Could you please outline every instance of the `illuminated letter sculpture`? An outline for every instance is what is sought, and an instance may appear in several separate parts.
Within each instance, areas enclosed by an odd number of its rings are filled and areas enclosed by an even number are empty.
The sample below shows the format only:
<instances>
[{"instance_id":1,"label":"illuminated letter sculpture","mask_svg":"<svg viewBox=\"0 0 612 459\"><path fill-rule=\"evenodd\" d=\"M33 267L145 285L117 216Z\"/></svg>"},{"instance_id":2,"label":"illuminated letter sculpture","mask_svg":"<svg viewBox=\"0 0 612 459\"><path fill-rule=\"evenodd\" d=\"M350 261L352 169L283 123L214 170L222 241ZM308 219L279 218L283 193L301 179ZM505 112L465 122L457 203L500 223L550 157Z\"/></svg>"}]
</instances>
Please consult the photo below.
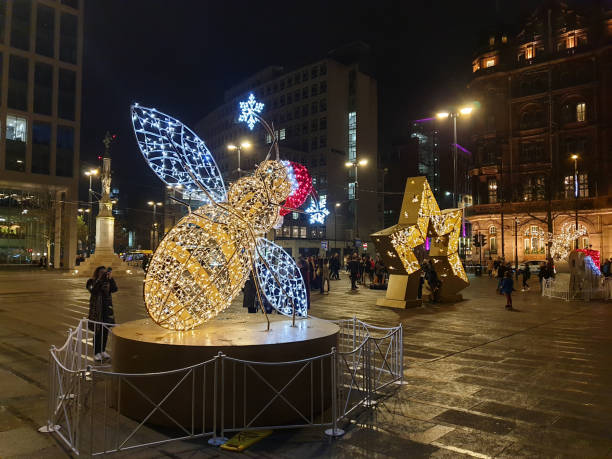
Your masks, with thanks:
<instances>
[{"instance_id":1,"label":"illuminated letter sculpture","mask_svg":"<svg viewBox=\"0 0 612 459\"><path fill-rule=\"evenodd\" d=\"M306 289L299 270L291 256L280 247L262 237L277 222L282 203L292 196L301 193L300 185L291 177L287 164L277 159L263 161L252 176L243 177L232 184L227 192L219 171L210 152L202 140L179 121L156 110L135 105L132 109L132 120L139 147L154 172L168 185L180 185L186 190L203 193L207 200L206 204L185 216L162 240L149 264L144 284L144 297L147 310L152 319L161 326L173 330L188 330L206 322L228 307L239 292L252 270L261 305L263 294L271 305L285 315L307 317ZM249 114L269 128L256 114L262 109L258 106Z\"/></svg>"},{"instance_id":2,"label":"illuminated letter sculpture","mask_svg":"<svg viewBox=\"0 0 612 459\"><path fill-rule=\"evenodd\" d=\"M441 301L453 301L462 299L458 292L470 284L458 254L458 248L462 219L462 209L448 209L441 212L425 177L411 177L407 181L398 224L371 235L379 252L390 274L390 278L386 298L378 300L378 305L405 307L409 302L418 303L417 294L421 272L421 265L413 249L425 244L427 237L431 241L428 256L441 282L439 297Z\"/></svg>"}]
</instances>

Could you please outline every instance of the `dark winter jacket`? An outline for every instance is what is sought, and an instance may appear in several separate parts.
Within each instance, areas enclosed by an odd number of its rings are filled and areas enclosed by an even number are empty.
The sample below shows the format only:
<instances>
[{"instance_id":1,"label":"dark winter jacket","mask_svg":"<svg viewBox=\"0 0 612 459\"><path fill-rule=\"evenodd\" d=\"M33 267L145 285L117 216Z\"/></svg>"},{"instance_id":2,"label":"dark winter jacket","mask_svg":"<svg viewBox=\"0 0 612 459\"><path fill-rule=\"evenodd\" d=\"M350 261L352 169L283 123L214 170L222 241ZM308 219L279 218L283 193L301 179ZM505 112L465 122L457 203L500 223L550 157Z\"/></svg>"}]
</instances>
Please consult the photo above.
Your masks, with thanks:
<instances>
[{"instance_id":1,"label":"dark winter jacket","mask_svg":"<svg viewBox=\"0 0 612 459\"><path fill-rule=\"evenodd\" d=\"M95 321L107 323L115 323L115 321L111 294L118 290L115 280L112 278L105 277L101 279L88 279L86 285L87 290L90 292L89 313L89 319Z\"/></svg>"}]
</instances>

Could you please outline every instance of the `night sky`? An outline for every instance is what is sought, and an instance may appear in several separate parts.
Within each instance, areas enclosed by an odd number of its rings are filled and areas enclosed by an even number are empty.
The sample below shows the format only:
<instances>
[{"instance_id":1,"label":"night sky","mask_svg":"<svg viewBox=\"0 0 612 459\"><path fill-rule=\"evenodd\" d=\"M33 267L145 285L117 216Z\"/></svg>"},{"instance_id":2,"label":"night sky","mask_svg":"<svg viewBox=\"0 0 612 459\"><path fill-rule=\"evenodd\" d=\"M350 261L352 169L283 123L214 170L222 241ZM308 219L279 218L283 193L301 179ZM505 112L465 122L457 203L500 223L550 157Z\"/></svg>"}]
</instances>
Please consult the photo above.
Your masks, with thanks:
<instances>
[{"instance_id":1,"label":"night sky","mask_svg":"<svg viewBox=\"0 0 612 459\"><path fill-rule=\"evenodd\" d=\"M81 142L81 167L97 164L97 155L102 152L102 139L107 129L119 137L112 149L114 182L121 190L120 208L145 208L147 200L163 198L163 187L141 158L131 128L129 105L134 102L158 108L191 126L223 102L223 91L268 65L298 66L321 58L331 49L360 39L372 47L379 90L379 137L381 150L389 148L393 142L405 136L410 120L430 115L440 105L457 97L469 81L472 57L476 49L485 44L490 31L501 29L515 32L522 19L533 11L540 2L534 0L416 1L286 1L88 0L85 5L83 95ZM82 189L82 199L86 199L86 186Z\"/></svg>"}]
</instances>

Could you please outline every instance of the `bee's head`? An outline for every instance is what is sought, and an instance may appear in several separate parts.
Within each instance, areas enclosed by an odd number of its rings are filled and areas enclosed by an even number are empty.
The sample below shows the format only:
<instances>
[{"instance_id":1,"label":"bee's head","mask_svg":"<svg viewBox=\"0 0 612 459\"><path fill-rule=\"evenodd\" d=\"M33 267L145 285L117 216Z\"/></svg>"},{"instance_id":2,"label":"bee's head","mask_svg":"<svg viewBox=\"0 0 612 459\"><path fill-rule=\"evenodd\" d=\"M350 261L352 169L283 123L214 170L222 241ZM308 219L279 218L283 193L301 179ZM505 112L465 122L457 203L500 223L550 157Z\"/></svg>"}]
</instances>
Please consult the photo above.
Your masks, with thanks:
<instances>
[{"instance_id":1,"label":"bee's head","mask_svg":"<svg viewBox=\"0 0 612 459\"><path fill-rule=\"evenodd\" d=\"M255 172L255 177L262 181L267 190L270 200L274 203L283 203L291 192L291 184L289 180L286 168L280 161L269 160L261 163Z\"/></svg>"}]
</instances>

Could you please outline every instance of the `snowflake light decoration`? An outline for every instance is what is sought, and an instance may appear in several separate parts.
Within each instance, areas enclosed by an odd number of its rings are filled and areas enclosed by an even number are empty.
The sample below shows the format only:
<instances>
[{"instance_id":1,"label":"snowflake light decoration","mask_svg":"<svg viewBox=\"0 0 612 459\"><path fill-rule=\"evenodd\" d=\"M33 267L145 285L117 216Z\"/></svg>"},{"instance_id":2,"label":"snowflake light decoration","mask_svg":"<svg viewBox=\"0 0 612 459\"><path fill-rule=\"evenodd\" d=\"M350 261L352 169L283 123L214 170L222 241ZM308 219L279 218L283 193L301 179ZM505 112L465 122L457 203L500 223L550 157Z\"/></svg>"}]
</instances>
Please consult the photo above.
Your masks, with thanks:
<instances>
[{"instance_id":1,"label":"snowflake light decoration","mask_svg":"<svg viewBox=\"0 0 612 459\"><path fill-rule=\"evenodd\" d=\"M312 197L310 205L305 211L309 216L309 224L325 224L325 219L330 213L326 206L326 196L324 195L320 197L318 202Z\"/></svg>"},{"instance_id":2,"label":"snowflake light decoration","mask_svg":"<svg viewBox=\"0 0 612 459\"><path fill-rule=\"evenodd\" d=\"M253 93L250 93L247 102L239 102L239 105L241 112L238 119L239 122L245 122L251 131L253 129L258 120L257 115L262 111L264 107L264 103L257 102Z\"/></svg>"}]
</instances>

